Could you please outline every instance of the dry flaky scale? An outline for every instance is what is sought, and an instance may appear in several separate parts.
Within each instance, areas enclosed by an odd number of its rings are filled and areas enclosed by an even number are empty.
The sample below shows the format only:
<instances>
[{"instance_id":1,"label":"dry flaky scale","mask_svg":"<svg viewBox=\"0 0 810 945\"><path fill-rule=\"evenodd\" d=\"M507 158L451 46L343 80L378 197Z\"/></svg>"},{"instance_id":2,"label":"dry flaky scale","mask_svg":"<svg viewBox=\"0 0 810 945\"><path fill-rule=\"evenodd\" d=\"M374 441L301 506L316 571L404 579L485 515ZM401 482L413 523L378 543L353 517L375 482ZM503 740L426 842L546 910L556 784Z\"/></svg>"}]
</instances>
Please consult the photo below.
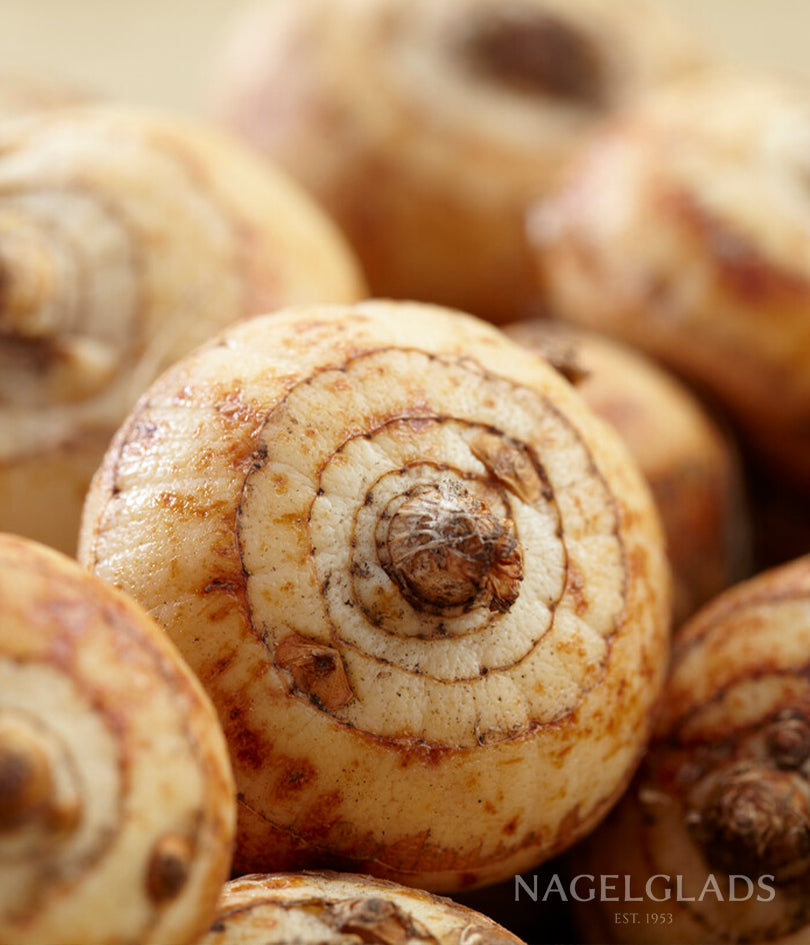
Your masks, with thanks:
<instances>
[{"instance_id":1,"label":"dry flaky scale","mask_svg":"<svg viewBox=\"0 0 810 945\"><path fill-rule=\"evenodd\" d=\"M165 634L138 605L58 552L20 537L1 535L0 546L0 942L9 945L124 943L190 943L207 927L230 866L235 823L234 786L225 742L212 704Z\"/></svg>"},{"instance_id":2,"label":"dry flaky scale","mask_svg":"<svg viewBox=\"0 0 810 945\"><path fill-rule=\"evenodd\" d=\"M546 293L557 315L626 339L686 376L727 410L768 467L807 490L810 462L810 201L807 184L810 148L810 86L722 70L702 73L645 99L597 138L580 158L559 196L536 207L529 224Z\"/></svg>"},{"instance_id":3,"label":"dry flaky scale","mask_svg":"<svg viewBox=\"0 0 810 945\"><path fill-rule=\"evenodd\" d=\"M582 908L587 941L639 943L803 943L810 940L810 585L810 556L762 573L724 593L700 611L676 636L671 677L664 693L661 718L638 778L608 820L586 841L575 859L577 873L619 875L614 901ZM635 924L616 923L615 916L635 912Z\"/></svg>"},{"instance_id":4,"label":"dry flaky scale","mask_svg":"<svg viewBox=\"0 0 810 945\"><path fill-rule=\"evenodd\" d=\"M174 367L147 392L115 438L88 496L82 528L81 560L98 574L135 595L168 631L213 697L229 740L241 804L236 867L244 871L337 865L443 891L503 878L566 846L600 818L625 784L644 741L667 655L669 585L659 523L645 484L615 433L595 417L559 373L487 324L456 312L409 303L370 302L354 306L298 307L233 328Z\"/></svg>"},{"instance_id":5,"label":"dry flaky scale","mask_svg":"<svg viewBox=\"0 0 810 945\"><path fill-rule=\"evenodd\" d=\"M502 323L536 310L535 278L523 230L526 202L551 192L561 169L605 117L635 99L640 91L696 65L700 58L691 42L657 4L641 0L441 0L266 0L240 13L226 44L216 82L216 111L220 119L285 167L325 204L345 231L361 259L374 295L449 304Z\"/></svg>"},{"instance_id":6,"label":"dry flaky scale","mask_svg":"<svg viewBox=\"0 0 810 945\"><path fill-rule=\"evenodd\" d=\"M642 353L604 335L548 319L528 319L506 327L509 337L546 357L573 380L589 407L618 430L650 485L662 519L674 581L673 622L676 627L714 595L751 573L751 529L740 460L731 436L715 420L688 388Z\"/></svg>"},{"instance_id":7,"label":"dry flaky scale","mask_svg":"<svg viewBox=\"0 0 810 945\"><path fill-rule=\"evenodd\" d=\"M297 186L225 134L180 118L116 106L87 105L10 122L0 127L0 530L22 533L74 554L83 495L111 436L144 388L162 369L232 321L286 304L322 301L354 302L364 292L355 262L335 227Z\"/></svg>"},{"instance_id":8,"label":"dry flaky scale","mask_svg":"<svg viewBox=\"0 0 810 945\"><path fill-rule=\"evenodd\" d=\"M522 940L480 913L444 897L369 876L343 873L305 871L298 873L257 874L237 878L226 884L220 899L217 912L207 935L200 939L199 945L327 945L360 945L365 942L380 945L523 945Z\"/></svg>"}]
</instances>

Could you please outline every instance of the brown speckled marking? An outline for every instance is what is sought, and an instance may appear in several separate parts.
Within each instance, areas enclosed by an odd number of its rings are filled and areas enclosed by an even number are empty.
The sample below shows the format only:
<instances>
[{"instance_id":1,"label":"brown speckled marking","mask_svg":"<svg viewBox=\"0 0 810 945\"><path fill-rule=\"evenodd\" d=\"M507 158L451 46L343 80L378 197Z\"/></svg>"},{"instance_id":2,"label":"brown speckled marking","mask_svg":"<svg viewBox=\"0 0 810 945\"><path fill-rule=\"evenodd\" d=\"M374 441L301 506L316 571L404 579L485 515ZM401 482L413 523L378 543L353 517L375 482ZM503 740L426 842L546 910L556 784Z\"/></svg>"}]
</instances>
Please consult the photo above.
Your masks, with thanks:
<instances>
[{"instance_id":1,"label":"brown speckled marking","mask_svg":"<svg viewBox=\"0 0 810 945\"><path fill-rule=\"evenodd\" d=\"M156 494L153 501L160 508L177 514L184 518L197 518L206 519L227 512L228 506L227 500L210 497L207 503L199 492L183 493L168 490L164 490Z\"/></svg>"},{"instance_id":2,"label":"brown speckled marking","mask_svg":"<svg viewBox=\"0 0 810 945\"><path fill-rule=\"evenodd\" d=\"M331 830L340 819L340 811L343 800L342 790L335 788L315 795L314 799L305 805L294 823L292 828L295 835L306 839L308 843L318 845L326 841Z\"/></svg>"},{"instance_id":3,"label":"brown speckled marking","mask_svg":"<svg viewBox=\"0 0 810 945\"><path fill-rule=\"evenodd\" d=\"M480 871L489 869L500 859L511 856L523 849L531 849L541 844L554 855L569 846L571 836L561 829L552 836L549 831L530 831L518 838L500 842L494 850L485 855L476 850L461 851L431 843L429 830L403 835L394 842L384 842L371 831L365 833L338 818L335 813L342 801L341 792L333 791L319 796L291 826L284 827L274 824L240 798L240 803L266 825L265 840L261 847L252 850L247 844L237 843L237 872L246 873L262 869L267 857L266 843L276 848L287 869L297 869L315 863L356 873L367 873L397 881L414 872L441 871L467 875L471 885L477 881ZM618 790L595 806L600 817L609 809L627 785L623 782ZM566 829L582 830L578 813L566 821ZM584 822L593 823L590 810Z\"/></svg>"},{"instance_id":4,"label":"brown speckled marking","mask_svg":"<svg viewBox=\"0 0 810 945\"><path fill-rule=\"evenodd\" d=\"M202 593L206 595L217 592L223 593L229 595L236 595L244 593L245 587L244 575L240 573L239 575L226 575L209 579L202 589Z\"/></svg>"},{"instance_id":5,"label":"brown speckled marking","mask_svg":"<svg viewBox=\"0 0 810 945\"><path fill-rule=\"evenodd\" d=\"M278 772L272 788L273 796L283 803L293 797L310 788L317 778L318 769L305 759L277 754L272 759L273 769Z\"/></svg>"},{"instance_id":6,"label":"brown speckled marking","mask_svg":"<svg viewBox=\"0 0 810 945\"><path fill-rule=\"evenodd\" d=\"M231 718L234 724L226 724L225 728L229 746L230 752L237 766L248 770L259 771L272 759L273 744L269 739L240 720L239 714L235 714L232 709Z\"/></svg>"},{"instance_id":7,"label":"brown speckled marking","mask_svg":"<svg viewBox=\"0 0 810 945\"><path fill-rule=\"evenodd\" d=\"M454 750L452 746L441 745L430 743L420 738L407 737L397 738L374 735L374 737L389 748L393 749L400 754L399 762L401 767L406 767L413 764L430 767L440 765L446 756Z\"/></svg>"},{"instance_id":8,"label":"brown speckled marking","mask_svg":"<svg viewBox=\"0 0 810 945\"><path fill-rule=\"evenodd\" d=\"M568 565L566 590L569 592L574 603L574 610L577 615L581 617L587 613L589 606L589 602L585 592L585 582L581 573L573 564L569 558Z\"/></svg>"},{"instance_id":9,"label":"brown speckled marking","mask_svg":"<svg viewBox=\"0 0 810 945\"><path fill-rule=\"evenodd\" d=\"M222 392L217 402L213 405L217 416L223 419L230 426L235 423L240 426L255 423L261 412L257 410L256 405L245 400L242 393L243 384L239 379L234 379L228 389Z\"/></svg>"}]
</instances>

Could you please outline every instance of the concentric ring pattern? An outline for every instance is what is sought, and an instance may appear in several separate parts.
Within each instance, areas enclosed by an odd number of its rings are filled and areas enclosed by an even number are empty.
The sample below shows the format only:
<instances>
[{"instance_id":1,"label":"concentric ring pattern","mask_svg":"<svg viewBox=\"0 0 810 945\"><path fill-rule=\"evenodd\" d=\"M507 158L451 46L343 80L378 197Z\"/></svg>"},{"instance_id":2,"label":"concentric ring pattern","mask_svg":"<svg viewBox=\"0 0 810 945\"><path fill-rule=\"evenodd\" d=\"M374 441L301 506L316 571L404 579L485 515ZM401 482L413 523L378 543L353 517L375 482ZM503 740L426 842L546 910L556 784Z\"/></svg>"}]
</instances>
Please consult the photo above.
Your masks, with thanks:
<instances>
[{"instance_id":1,"label":"concentric ring pattern","mask_svg":"<svg viewBox=\"0 0 810 945\"><path fill-rule=\"evenodd\" d=\"M69 108L46 110L7 124L0 134L0 271L3 275L0 314L0 531L24 535L74 555L82 500L112 434L145 388L169 365L233 321L278 306L328 297L349 302L365 292L358 267L336 228L299 188L229 136L203 124L135 108L90 103Z\"/></svg>"},{"instance_id":2,"label":"concentric ring pattern","mask_svg":"<svg viewBox=\"0 0 810 945\"><path fill-rule=\"evenodd\" d=\"M353 693L337 711L339 718L369 733L390 736L405 733L432 742L464 746L516 735L534 723L548 723L572 710L585 692L601 677L612 634L624 608L624 553L610 493L576 427L526 389L485 372L474 363L427 355L416 350L382 349L317 373L293 388L269 416L259 442L262 459L247 479L240 519L263 524L239 532L254 626L272 653L284 638L295 632L338 651ZM477 606L463 613L430 613L408 601L381 562L377 532L388 507L417 489L451 481L485 498L512 522L523 556L524 572L516 601L506 614ZM312 573L277 569L267 546L282 549L306 540L323 603L316 608L300 608L310 591ZM306 453L300 450L302 432L313 418L324 418ZM415 378L432 394L414 410L411 386ZM289 612L267 611L263 599L287 599ZM581 617L595 592L600 604L589 622ZM380 685L388 695L384 717L377 708ZM543 686L536 685L537 665L543 665ZM273 486L283 478L284 491Z\"/></svg>"},{"instance_id":3,"label":"concentric ring pattern","mask_svg":"<svg viewBox=\"0 0 810 945\"><path fill-rule=\"evenodd\" d=\"M637 777L609 818L577 849L573 870L599 876L621 868L627 877L621 909L633 902L640 918L636 928L621 933L622 943L731 941L784 943L803 941L810 926L810 650L810 559L806 555L737 583L702 607L676 634L667 684L661 699L657 725ZM616 941L610 929L615 908L595 901L582 910L593 941ZM650 931L663 902L673 915L664 930Z\"/></svg>"},{"instance_id":4,"label":"concentric ring pattern","mask_svg":"<svg viewBox=\"0 0 810 945\"><path fill-rule=\"evenodd\" d=\"M328 866L375 874L443 892L505 877L564 847L588 828L622 787L639 755L666 663L669 591L661 531L648 490L617 436L591 414L572 387L545 361L521 349L491 325L452 310L412 303L381 302L289 308L236 325L177 365L154 384L116 436L87 500L80 555L85 564L141 601L167 630L212 697L229 742L241 804L236 864L242 872Z\"/></svg>"},{"instance_id":5,"label":"concentric ring pattern","mask_svg":"<svg viewBox=\"0 0 810 945\"><path fill-rule=\"evenodd\" d=\"M158 627L135 604L56 552L13 535L0 536L0 849L0 942L187 942L202 928L229 869L234 823L233 783L223 739L208 699Z\"/></svg>"}]
</instances>

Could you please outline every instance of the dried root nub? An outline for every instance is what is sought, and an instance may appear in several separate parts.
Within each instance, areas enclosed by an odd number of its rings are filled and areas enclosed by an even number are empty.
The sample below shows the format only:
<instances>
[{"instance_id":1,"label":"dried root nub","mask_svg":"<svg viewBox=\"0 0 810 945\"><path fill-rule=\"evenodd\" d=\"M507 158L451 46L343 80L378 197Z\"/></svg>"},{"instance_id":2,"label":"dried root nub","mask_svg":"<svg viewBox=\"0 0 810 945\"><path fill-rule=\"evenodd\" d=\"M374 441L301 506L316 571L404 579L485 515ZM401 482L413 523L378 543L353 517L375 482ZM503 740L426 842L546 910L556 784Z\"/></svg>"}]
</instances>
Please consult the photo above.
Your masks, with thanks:
<instances>
[{"instance_id":1,"label":"dried root nub","mask_svg":"<svg viewBox=\"0 0 810 945\"><path fill-rule=\"evenodd\" d=\"M459 607L466 610L481 606L500 612L507 612L517 599L523 572L521 548L508 522L501 520L459 482L452 480L442 480L436 485L420 487L401 505L389 523L382 561L389 574L396 582L404 595L415 608L439 613Z\"/></svg>"},{"instance_id":2,"label":"dried root nub","mask_svg":"<svg viewBox=\"0 0 810 945\"><path fill-rule=\"evenodd\" d=\"M704 851L708 864L729 873L745 873L750 876L773 875L777 882L786 882L806 873L810 866L810 799L804 780L793 773L751 763L738 765L720 775L706 796L699 810L690 815L689 822Z\"/></svg>"}]
</instances>

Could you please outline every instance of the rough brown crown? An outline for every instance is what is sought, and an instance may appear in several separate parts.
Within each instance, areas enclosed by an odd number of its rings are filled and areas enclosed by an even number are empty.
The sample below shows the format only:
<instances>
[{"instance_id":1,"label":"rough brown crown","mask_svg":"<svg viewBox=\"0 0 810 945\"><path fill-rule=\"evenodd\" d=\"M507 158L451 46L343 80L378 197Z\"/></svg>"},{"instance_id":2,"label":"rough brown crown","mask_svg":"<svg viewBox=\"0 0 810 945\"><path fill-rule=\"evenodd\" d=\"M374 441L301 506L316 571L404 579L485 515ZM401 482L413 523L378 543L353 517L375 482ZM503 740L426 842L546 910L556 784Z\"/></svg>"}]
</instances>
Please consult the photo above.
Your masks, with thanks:
<instances>
[{"instance_id":1,"label":"rough brown crown","mask_svg":"<svg viewBox=\"0 0 810 945\"><path fill-rule=\"evenodd\" d=\"M707 795L699 811L692 813L690 823L710 865L729 873L745 873L750 876L769 874L774 876L777 882L785 882L804 874L810 867L810 798L805 781L793 773L750 762L737 765L722 773Z\"/></svg>"},{"instance_id":2,"label":"rough brown crown","mask_svg":"<svg viewBox=\"0 0 810 945\"><path fill-rule=\"evenodd\" d=\"M380 549L383 566L415 609L437 612L458 608L488 607L492 611L507 612L517 599L523 574L522 551L510 524L495 515L460 483L450 480L418 489L401 505L389 523L384 548Z\"/></svg>"}]
</instances>

